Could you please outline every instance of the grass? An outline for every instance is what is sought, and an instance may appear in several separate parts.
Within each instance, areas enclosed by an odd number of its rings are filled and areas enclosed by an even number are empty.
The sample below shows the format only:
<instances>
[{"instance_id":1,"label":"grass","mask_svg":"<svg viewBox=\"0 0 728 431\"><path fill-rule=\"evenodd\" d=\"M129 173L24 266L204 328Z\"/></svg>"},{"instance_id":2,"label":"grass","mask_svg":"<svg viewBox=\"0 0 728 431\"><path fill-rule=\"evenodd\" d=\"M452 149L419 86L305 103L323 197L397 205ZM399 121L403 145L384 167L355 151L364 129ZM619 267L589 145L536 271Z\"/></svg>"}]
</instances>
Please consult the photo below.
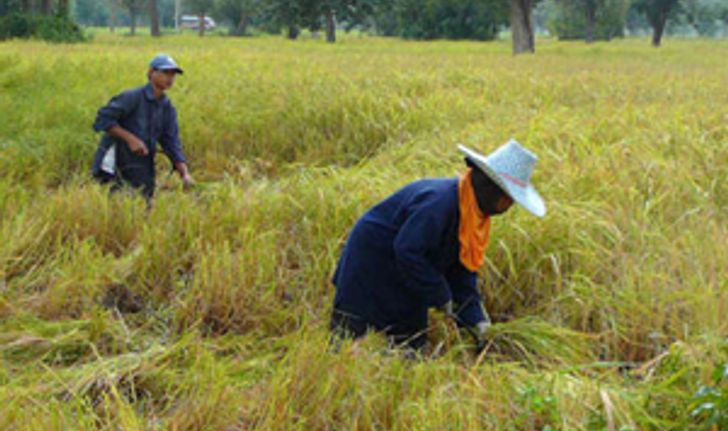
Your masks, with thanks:
<instances>
[{"instance_id":1,"label":"grass","mask_svg":"<svg viewBox=\"0 0 728 431\"><path fill-rule=\"evenodd\" d=\"M343 38L333 46L315 40L201 38L191 35L131 38L99 32L90 44L68 46L14 41L0 44L0 350L0 429L337 430L349 429L426 430L711 430L708 414L692 415L707 386L722 394L714 375L728 360L728 246L728 109L720 95L728 83L724 41L670 40L658 51L641 39L592 44L540 41L537 56L511 57L508 43L412 42L357 37ZM541 222L518 208L496 221L480 286L495 323L484 355L473 356L469 340L433 313L430 351L414 362L388 350L378 335L332 353L326 328L333 292L329 279L350 227L367 208L416 177L456 175L463 167L454 145L460 141L486 152L513 136L540 155L534 181L546 198L550 213ZM113 196L86 178L97 139L90 128L96 110L116 92L143 83L147 60L159 51L171 53L186 70L170 94L180 114L182 139L200 188L185 192L160 159L160 188L154 209L148 213L141 199ZM110 293L127 291L142 304L131 313L107 307ZM727 415L712 409L713 418Z\"/></svg>"}]
</instances>

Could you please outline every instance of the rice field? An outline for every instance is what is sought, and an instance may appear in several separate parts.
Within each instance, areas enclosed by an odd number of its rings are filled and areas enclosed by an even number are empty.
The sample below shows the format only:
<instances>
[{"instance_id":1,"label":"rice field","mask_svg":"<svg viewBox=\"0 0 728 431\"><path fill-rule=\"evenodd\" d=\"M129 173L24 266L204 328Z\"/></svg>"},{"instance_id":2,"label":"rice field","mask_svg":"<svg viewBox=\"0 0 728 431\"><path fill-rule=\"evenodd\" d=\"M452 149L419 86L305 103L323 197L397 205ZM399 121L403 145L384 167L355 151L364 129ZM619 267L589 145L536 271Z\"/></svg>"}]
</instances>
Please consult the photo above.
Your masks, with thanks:
<instances>
[{"instance_id":1,"label":"rice field","mask_svg":"<svg viewBox=\"0 0 728 431\"><path fill-rule=\"evenodd\" d=\"M9 430L723 430L728 424L728 42L712 40L669 40L657 50L644 38L588 44L538 40L536 56L511 57L509 42L416 42L349 36L332 45L316 40L167 36L157 40L98 33L92 43L68 46L25 41L0 42L0 429ZM469 339L432 313L429 349L416 361L386 349L386 341L376 335L332 351L327 326L334 290L329 280L351 226L366 209L413 179L457 175L464 167L455 145L460 142L487 153L513 136L540 156L534 179L550 210L542 221L517 208L496 220L479 283L494 324L485 353L474 357ZM171 53L185 70L169 94L179 112L182 141L199 187L185 191L164 157L158 157L159 186L154 208L148 212L142 198L114 195L89 180L90 162L99 137L90 129L97 109L122 90L144 84L148 59L159 52Z\"/></svg>"}]
</instances>

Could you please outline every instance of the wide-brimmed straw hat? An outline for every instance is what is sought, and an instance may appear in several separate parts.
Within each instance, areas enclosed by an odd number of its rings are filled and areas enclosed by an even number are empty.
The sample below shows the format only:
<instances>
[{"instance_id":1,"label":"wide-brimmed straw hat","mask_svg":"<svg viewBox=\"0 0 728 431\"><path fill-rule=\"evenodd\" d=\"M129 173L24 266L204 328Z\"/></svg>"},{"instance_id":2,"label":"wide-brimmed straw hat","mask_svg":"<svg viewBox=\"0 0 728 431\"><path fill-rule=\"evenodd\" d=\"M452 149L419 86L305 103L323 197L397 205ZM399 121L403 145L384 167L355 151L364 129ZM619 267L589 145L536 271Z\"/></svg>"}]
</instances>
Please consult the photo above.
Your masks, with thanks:
<instances>
[{"instance_id":1,"label":"wide-brimmed straw hat","mask_svg":"<svg viewBox=\"0 0 728 431\"><path fill-rule=\"evenodd\" d=\"M503 145L487 156L481 154L462 145L457 146L474 165L480 169L499 186L517 203L536 216L543 217L546 212L545 202L530 182L533 169L537 159L536 155L525 148L512 138L510 141Z\"/></svg>"}]
</instances>

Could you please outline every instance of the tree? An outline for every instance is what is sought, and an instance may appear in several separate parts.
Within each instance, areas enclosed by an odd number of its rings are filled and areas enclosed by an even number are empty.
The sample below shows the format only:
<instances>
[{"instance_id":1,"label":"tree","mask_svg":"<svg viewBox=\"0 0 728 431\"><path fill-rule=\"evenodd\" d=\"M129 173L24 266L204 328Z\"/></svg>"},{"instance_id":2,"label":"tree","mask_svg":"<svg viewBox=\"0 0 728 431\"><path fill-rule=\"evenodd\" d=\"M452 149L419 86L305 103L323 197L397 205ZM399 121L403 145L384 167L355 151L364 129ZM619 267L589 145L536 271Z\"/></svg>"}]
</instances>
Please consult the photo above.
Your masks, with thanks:
<instances>
[{"instance_id":1,"label":"tree","mask_svg":"<svg viewBox=\"0 0 728 431\"><path fill-rule=\"evenodd\" d=\"M159 11L158 8L157 0L148 0L148 11L150 22L150 30L151 36L156 37L161 36L160 27Z\"/></svg>"},{"instance_id":2,"label":"tree","mask_svg":"<svg viewBox=\"0 0 728 431\"><path fill-rule=\"evenodd\" d=\"M161 27L175 27L176 7L176 0L156 0L158 5L159 17Z\"/></svg>"},{"instance_id":3,"label":"tree","mask_svg":"<svg viewBox=\"0 0 728 431\"><path fill-rule=\"evenodd\" d=\"M724 0L684 0L675 9L682 13L693 28L702 36L715 36L720 33L722 27L725 26L728 16L728 3ZM671 15L678 15L674 11Z\"/></svg>"},{"instance_id":4,"label":"tree","mask_svg":"<svg viewBox=\"0 0 728 431\"><path fill-rule=\"evenodd\" d=\"M266 0L264 7L265 9L265 16L271 25L279 29L283 27L287 28L287 38L293 40L297 38L300 32L300 25L304 21L303 16L304 8L301 0Z\"/></svg>"},{"instance_id":5,"label":"tree","mask_svg":"<svg viewBox=\"0 0 728 431\"><path fill-rule=\"evenodd\" d=\"M0 39L15 38L36 38L55 42L72 43L83 42L87 39L80 27L73 21L69 14L69 0L59 0L55 2L48 2L40 0L0 0L0 12L13 14L0 20L3 27L0 31Z\"/></svg>"},{"instance_id":6,"label":"tree","mask_svg":"<svg viewBox=\"0 0 728 431\"><path fill-rule=\"evenodd\" d=\"M532 15L534 0L510 0L510 25L512 36L512 51L514 55L525 53L535 53L535 42Z\"/></svg>"},{"instance_id":7,"label":"tree","mask_svg":"<svg viewBox=\"0 0 728 431\"><path fill-rule=\"evenodd\" d=\"M643 13L637 10L634 3L629 8L626 20L626 29L630 35L643 35L651 32L651 28L646 18Z\"/></svg>"},{"instance_id":8,"label":"tree","mask_svg":"<svg viewBox=\"0 0 728 431\"><path fill-rule=\"evenodd\" d=\"M438 38L453 39L489 40L496 38L499 26L506 23L508 19L507 2L500 0L424 0L395 0L392 7L393 13L398 19L400 36L411 39L434 39Z\"/></svg>"},{"instance_id":9,"label":"tree","mask_svg":"<svg viewBox=\"0 0 728 431\"><path fill-rule=\"evenodd\" d=\"M206 28L206 21L205 19L208 13L213 9L214 5L214 0L186 0L185 4L189 11L196 14L199 19L199 33L200 37L204 36Z\"/></svg>"},{"instance_id":10,"label":"tree","mask_svg":"<svg viewBox=\"0 0 728 431\"><path fill-rule=\"evenodd\" d=\"M22 5L20 0L0 0L0 16L1 16L15 12L22 12Z\"/></svg>"},{"instance_id":11,"label":"tree","mask_svg":"<svg viewBox=\"0 0 728 431\"><path fill-rule=\"evenodd\" d=\"M136 35L136 22L139 11L142 9L144 0L121 0L122 4L128 9L130 21L130 31L131 35Z\"/></svg>"},{"instance_id":12,"label":"tree","mask_svg":"<svg viewBox=\"0 0 728 431\"><path fill-rule=\"evenodd\" d=\"M41 9L44 15L51 15L53 10L52 4L52 0L43 0L42 3Z\"/></svg>"},{"instance_id":13,"label":"tree","mask_svg":"<svg viewBox=\"0 0 728 431\"><path fill-rule=\"evenodd\" d=\"M75 0L74 3L73 13L75 21L82 24L92 26L106 26L109 22L109 4L110 0L101 1L95 0Z\"/></svg>"},{"instance_id":14,"label":"tree","mask_svg":"<svg viewBox=\"0 0 728 431\"><path fill-rule=\"evenodd\" d=\"M585 17L586 21L585 38L586 43L592 43L594 40L594 34L596 25L597 15L597 11L600 5L598 0L584 0L584 5Z\"/></svg>"},{"instance_id":15,"label":"tree","mask_svg":"<svg viewBox=\"0 0 728 431\"><path fill-rule=\"evenodd\" d=\"M652 41L652 45L659 48L668 18L676 9L679 0L637 0L635 4L638 10L645 14L649 23L653 30Z\"/></svg>"},{"instance_id":16,"label":"tree","mask_svg":"<svg viewBox=\"0 0 728 431\"><path fill-rule=\"evenodd\" d=\"M69 6L69 0L58 0L58 15L63 16L69 16L70 7Z\"/></svg>"},{"instance_id":17,"label":"tree","mask_svg":"<svg viewBox=\"0 0 728 431\"><path fill-rule=\"evenodd\" d=\"M323 28L326 32L326 40L331 43L336 41L337 22L343 25L347 32L356 26L365 25L365 20L374 18L376 5L384 4L387 0L263 0L263 18L268 22L268 26L276 29L287 28L287 38L294 39L298 36L300 28L308 28L314 33Z\"/></svg>"},{"instance_id":18,"label":"tree","mask_svg":"<svg viewBox=\"0 0 728 431\"><path fill-rule=\"evenodd\" d=\"M115 33L115 28L117 24L118 4L118 0L110 0L111 6L111 10L109 24L111 33Z\"/></svg>"},{"instance_id":19,"label":"tree","mask_svg":"<svg viewBox=\"0 0 728 431\"><path fill-rule=\"evenodd\" d=\"M218 0L216 7L216 14L225 18L231 22L233 26L231 33L237 36L242 36L246 35L248 27L251 21L252 17L259 13L262 8L262 0Z\"/></svg>"},{"instance_id":20,"label":"tree","mask_svg":"<svg viewBox=\"0 0 728 431\"><path fill-rule=\"evenodd\" d=\"M345 1L327 0L322 1L322 9L325 21L326 39L328 43L334 43L336 40L336 11Z\"/></svg>"},{"instance_id":21,"label":"tree","mask_svg":"<svg viewBox=\"0 0 728 431\"><path fill-rule=\"evenodd\" d=\"M400 34L400 24L394 8L394 2L384 2L376 4L372 15L369 20L368 25L373 29L374 33L378 35L392 37Z\"/></svg>"},{"instance_id":22,"label":"tree","mask_svg":"<svg viewBox=\"0 0 728 431\"><path fill-rule=\"evenodd\" d=\"M589 43L595 40L610 40L615 37L623 36L625 26L629 0L555 0L552 14L549 18L548 23L549 30L558 36L559 40L582 39Z\"/></svg>"},{"instance_id":23,"label":"tree","mask_svg":"<svg viewBox=\"0 0 728 431\"><path fill-rule=\"evenodd\" d=\"M25 13L37 13L48 16L53 15L54 13L54 0L4 0L0 2L0 13L4 14L13 11ZM59 16L68 16L70 11L69 0L55 0L56 6L55 11Z\"/></svg>"},{"instance_id":24,"label":"tree","mask_svg":"<svg viewBox=\"0 0 728 431\"><path fill-rule=\"evenodd\" d=\"M373 16L378 5L385 0L320 0L318 7L323 17L326 31L326 41L333 44L336 40L336 24L337 20L341 23L346 23L346 27L347 31L359 25L363 25L366 19Z\"/></svg>"}]
</instances>

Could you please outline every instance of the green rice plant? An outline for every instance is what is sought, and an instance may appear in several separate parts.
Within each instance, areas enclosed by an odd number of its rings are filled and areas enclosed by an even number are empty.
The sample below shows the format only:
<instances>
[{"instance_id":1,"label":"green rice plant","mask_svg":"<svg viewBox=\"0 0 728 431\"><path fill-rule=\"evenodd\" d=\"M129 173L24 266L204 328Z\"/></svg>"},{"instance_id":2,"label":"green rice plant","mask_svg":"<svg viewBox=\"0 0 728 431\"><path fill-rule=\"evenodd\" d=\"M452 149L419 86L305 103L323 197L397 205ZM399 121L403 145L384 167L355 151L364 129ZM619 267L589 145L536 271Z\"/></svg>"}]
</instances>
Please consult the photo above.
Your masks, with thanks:
<instances>
[{"instance_id":1,"label":"green rice plant","mask_svg":"<svg viewBox=\"0 0 728 431\"><path fill-rule=\"evenodd\" d=\"M486 355L493 353L505 355L519 361L530 364L536 364L544 362L558 363L562 365L588 363L593 351L589 338L584 334L561 327L554 326L546 322L531 318L524 318L509 322L495 325L489 328L488 334L489 342L484 350Z\"/></svg>"}]
</instances>

